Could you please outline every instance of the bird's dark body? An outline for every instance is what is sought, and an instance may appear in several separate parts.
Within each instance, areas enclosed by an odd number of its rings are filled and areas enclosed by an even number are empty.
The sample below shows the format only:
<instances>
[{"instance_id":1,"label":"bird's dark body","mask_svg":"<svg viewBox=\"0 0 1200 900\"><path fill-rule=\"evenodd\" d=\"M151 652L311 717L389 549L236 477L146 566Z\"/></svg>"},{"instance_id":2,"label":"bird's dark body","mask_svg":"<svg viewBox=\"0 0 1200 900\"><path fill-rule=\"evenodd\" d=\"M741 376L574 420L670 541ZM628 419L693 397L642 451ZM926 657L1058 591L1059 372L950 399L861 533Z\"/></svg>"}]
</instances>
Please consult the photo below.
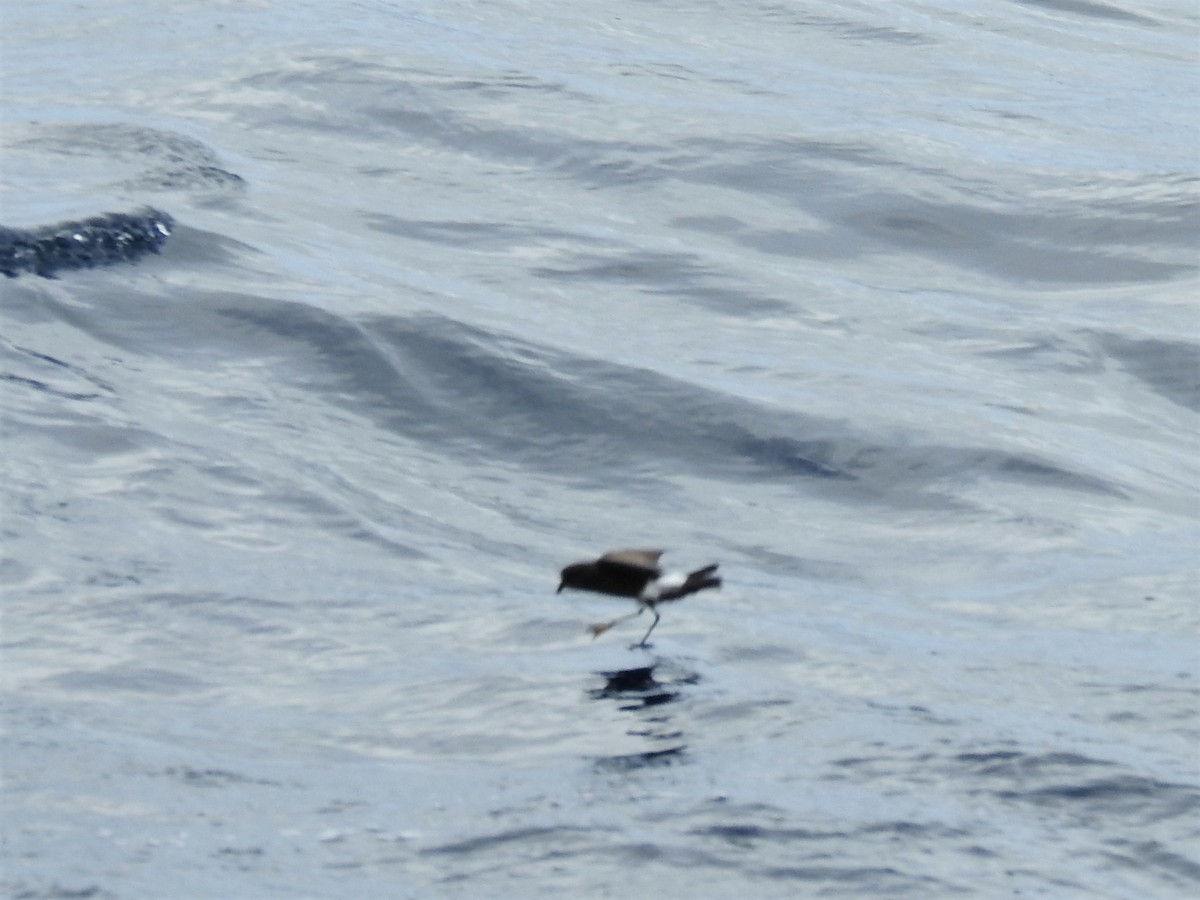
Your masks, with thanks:
<instances>
[{"instance_id":1,"label":"bird's dark body","mask_svg":"<svg viewBox=\"0 0 1200 900\"><path fill-rule=\"evenodd\" d=\"M578 563L567 567L562 571L561 587L566 587L623 597L638 598L648 583L658 575L657 568L648 570L641 567L609 562L599 561L592 563Z\"/></svg>"}]
</instances>

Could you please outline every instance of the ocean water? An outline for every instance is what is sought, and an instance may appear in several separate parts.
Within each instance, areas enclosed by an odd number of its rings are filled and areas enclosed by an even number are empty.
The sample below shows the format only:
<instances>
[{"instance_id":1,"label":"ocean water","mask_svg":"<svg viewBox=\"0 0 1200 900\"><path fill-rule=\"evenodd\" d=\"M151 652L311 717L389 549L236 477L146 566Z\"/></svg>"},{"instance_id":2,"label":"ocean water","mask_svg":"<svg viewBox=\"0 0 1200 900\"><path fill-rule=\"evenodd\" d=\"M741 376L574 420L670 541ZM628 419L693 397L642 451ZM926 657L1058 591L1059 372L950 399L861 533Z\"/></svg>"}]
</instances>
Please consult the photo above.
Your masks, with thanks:
<instances>
[{"instance_id":1,"label":"ocean water","mask_svg":"<svg viewBox=\"0 0 1200 900\"><path fill-rule=\"evenodd\" d=\"M1188 897L1200 892L1200 404L1199 15L1193 2L595 2L73 3L6 3L0 15L0 224L19 229L153 206L176 220L161 254L132 263L0 283L3 483L0 630L3 719L2 895L15 898ZM628 611L618 600L554 590L562 565L628 545L666 548L673 567L720 561L725 586L666 607L649 649L633 649L645 616L592 640L586 626Z\"/></svg>"}]
</instances>

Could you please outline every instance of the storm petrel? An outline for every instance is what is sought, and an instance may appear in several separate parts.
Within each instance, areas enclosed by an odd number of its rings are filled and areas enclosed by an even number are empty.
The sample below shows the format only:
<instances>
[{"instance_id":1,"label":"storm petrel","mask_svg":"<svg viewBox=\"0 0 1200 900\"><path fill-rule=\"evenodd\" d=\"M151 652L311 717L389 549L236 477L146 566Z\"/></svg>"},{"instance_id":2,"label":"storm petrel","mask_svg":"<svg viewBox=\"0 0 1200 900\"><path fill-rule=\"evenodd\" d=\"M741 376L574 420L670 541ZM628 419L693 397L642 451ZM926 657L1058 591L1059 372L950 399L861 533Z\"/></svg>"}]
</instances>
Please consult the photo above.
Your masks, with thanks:
<instances>
[{"instance_id":1,"label":"storm petrel","mask_svg":"<svg viewBox=\"0 0 1200 900\"><path fill-rule=\"evenodd\" d=\"M608 622L590 626L593 636L599 636L619 622L638 615L648 608L654 616L654 621L640 642L632 646L643 647L661 617L656 607L660 603L678 600L690 594L709 588L719 588L722 582L715 574L719 564L712 564L688 573L664 573L658 565L663 550L647 550L628 549L608 552L595 561L584 561L567 566L562 571L558 593L567 587L634 599L639 605L636 611Z\"/></svg>"}]
</instances>

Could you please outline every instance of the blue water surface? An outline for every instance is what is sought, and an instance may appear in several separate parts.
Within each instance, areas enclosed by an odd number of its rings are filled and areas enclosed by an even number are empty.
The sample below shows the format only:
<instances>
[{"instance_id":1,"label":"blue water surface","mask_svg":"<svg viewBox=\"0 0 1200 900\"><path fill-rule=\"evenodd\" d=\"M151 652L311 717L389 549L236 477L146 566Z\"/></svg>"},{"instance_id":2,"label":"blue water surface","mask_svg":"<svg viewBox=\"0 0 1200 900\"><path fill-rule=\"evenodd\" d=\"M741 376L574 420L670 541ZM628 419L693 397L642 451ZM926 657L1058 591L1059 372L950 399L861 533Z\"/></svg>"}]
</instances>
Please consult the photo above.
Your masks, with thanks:
<instances>
[{"instance_id":1,"label":"blue water surface","mask_svg":"<svg viewBox=\"0 0 1200 900\"><path fill-rule=\"evenodd\" d=\"M160 255L0 283L3 438L3 894L20 898L773 897L1185 897L1200 891L1197 555L1200 516L1196 8L1188 2L606 2L64 3L9 3L1 16L0 223L18 232L152 207L175 222ZM586 627L633 609L614 599L555 590L562 565L625 546L662 547L672 568L720 562L725 585L665 608L650 649L632 649L646 616L592 640Z\"/></svg>"}]
</instances>

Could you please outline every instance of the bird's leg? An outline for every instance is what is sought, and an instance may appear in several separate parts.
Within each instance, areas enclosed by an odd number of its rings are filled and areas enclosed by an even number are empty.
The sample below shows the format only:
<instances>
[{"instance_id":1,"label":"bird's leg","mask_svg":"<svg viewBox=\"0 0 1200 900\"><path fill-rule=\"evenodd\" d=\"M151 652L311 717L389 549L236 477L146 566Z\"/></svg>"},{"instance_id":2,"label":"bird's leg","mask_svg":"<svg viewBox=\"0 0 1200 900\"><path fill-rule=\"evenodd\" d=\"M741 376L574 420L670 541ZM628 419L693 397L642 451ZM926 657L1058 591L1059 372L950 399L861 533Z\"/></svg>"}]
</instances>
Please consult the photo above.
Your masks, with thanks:
<instances>
[{"instance_id":1,"label":"bird's leg","mask_svg":"<svg viewBox=\"0 0 1200 900\"><path fill-rule=\"evenodd\" d=\"M654 615L654 621L640 642L631 646L631 649L636 648L645 648L648 646L646 642L652 632L658 623L661 616L653 606L648 607Z\"/></svg>"},{"instance_id":2,"label":"bird's leg","mask_svg":"<svg viewBox=\"0 0 1200 900\"><path fill-rule=\"evenodd\" d=\"M634 612L605 623L599 623L588 627L592 633L594 639L604 633L615 625L624 620L638 616L645 610L646 606L639 606L639 608Z\"/></svg>"}]
</instances>

